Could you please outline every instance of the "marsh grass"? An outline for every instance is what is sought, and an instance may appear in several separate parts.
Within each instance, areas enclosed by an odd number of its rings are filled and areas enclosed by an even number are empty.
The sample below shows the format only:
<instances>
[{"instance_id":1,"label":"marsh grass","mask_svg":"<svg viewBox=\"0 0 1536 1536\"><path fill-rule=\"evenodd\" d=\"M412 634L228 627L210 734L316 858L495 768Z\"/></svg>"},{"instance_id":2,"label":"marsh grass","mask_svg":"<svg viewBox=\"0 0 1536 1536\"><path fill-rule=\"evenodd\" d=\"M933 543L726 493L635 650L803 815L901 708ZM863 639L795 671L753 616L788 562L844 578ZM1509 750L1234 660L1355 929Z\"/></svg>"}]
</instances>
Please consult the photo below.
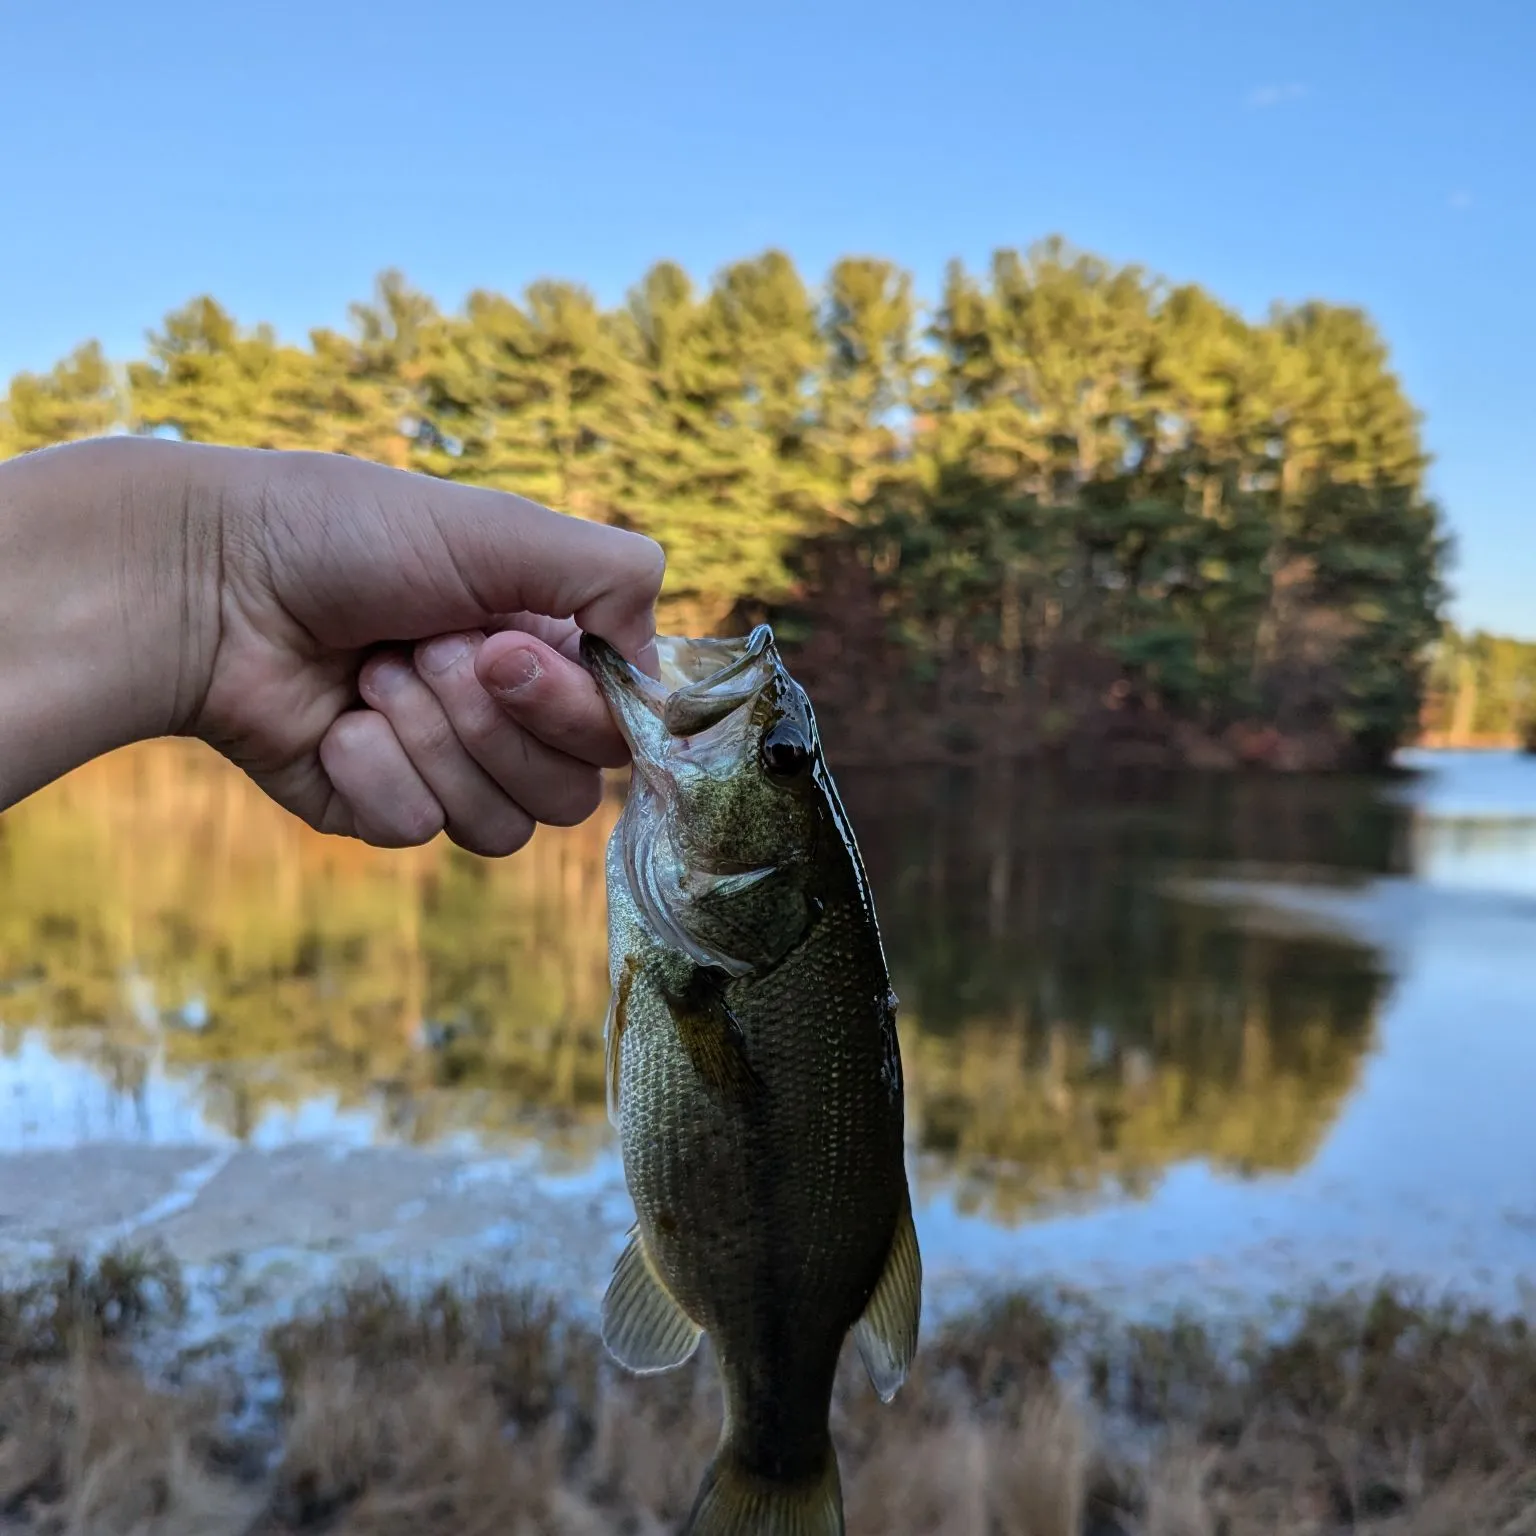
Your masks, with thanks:
<instances>
[{"instance_id":1,"label":"marsh grass","mask_svg":"<svg viewBox=\"0 0 1536 1536\"><path fill-rule=\"evenodd\" d=\"M152 1382L135 1363L132 1345L155 1325L176 1322L185 1300L172 1264L123 1252L90 1264L72 1261L0 1293L0 1529L60 1536L614 1536L675 1530L718 1433L719 1399L708 1358L667 1376L640 1381L612 1372L592 1334L547 1299L476 1278L415 1293L383 1276L362 1280L266 1336L266 1366L280 1386L265 1420L229 1417L246 1385L192 1369ZM1374 1295L1318 1297L1283 1330L1220 1332L1187 1317L1161 1327L1121 1325L1079 1297L1019 1294L931 1333L907 1390L882 1407L846 1359L833 1410L851 1532L975 1536L1536 1536L1536 1339L1526 1318L1497 1316L1387 1287Z\"/></svg>"},{"instance_id":2,"label":"marsh grass","mask_svg":"<svg viewBox=\"0 0 1536 1536\"><path fill-rule=\"evenodd\" d=\"M121 1249L110 1251L93 1263L70 1255L26 1278L0 1288L0 1368L56 1362L73 1354L130 1337L151 1321L177 1322L185 1312L186 1296L176 1263L157 1251Z\"/></svg>"}]
</instances>

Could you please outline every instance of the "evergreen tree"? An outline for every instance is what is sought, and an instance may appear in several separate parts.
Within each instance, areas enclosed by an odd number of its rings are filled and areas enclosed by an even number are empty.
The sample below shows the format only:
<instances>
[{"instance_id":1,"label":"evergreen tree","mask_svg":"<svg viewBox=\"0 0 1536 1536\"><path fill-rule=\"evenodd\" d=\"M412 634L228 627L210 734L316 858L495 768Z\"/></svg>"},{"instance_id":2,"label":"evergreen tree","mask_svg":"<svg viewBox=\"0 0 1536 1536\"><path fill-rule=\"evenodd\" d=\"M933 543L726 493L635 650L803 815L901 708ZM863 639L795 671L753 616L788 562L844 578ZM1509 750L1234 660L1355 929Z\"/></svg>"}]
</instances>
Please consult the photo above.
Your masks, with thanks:
<instances>
[{"instance_id":1,"label":"evergreen tree","mask_svg":"<svg viewBox=\"0 0 1536 1536\"><path fill-rule=\"evenodd\" d=\"M921 361L914 338L916 311L910 276L889 262L872 258L847 258L835 264L829 276L822 323L823 373L818 396L817 443L823 458L822 476L832 497L826 513L845 521L857 521L893 487L906 484L913 470L907 437Z\"/></svg>"},{"instance_id":2,"label":"evergreen tree","mask_svg":"<svg viewBox=\"0 0 1536 1536\"><path fill-rule=\"evenodd\" d=\"M83 344L46 374L21 373L12 380L7 395L0 405L0 459L56 443L102 435L122 423L124 404L118 381L97 342Z\"/></svg>"},{"instance_id":3,"label":"evergreen tree","mask_svg":"<svg viewBox=\"0 0 1536 1536\"><path fill-rule=\"evenodd\" d=\"M622 447L642 402L642 379L624 349L621 326L600 311L589 292L573 285L542 281L529 288L522 306L489 292L471 294L464 315L447 323L424 371L423 409L435 438L423 461L433 472L513 491L580 516L612 521L620 512L623 477Z\"/></svg>"},{"instance_id":4,"label":"evergreen tree","mask_svg":"<svg viewBox=\"0 0 1536 1536\"><path fill-rule=\"evenodd\" d=\"M814 531L816 514L827 498L815 469L813 382L819 353L813 305L787 257L773 253L724 271L707 297L698 297L685 273L671 263L655 267L631 295L626 316L630 351L649 388L625 445L626 477L622 520L655 535L669 551L668 597L676 622L707 628L719 623L746 597L768 602L784 594L792 583L787 560L796 539Z\"/></svg>"},{"instance_id":5,"label":"evergreen tree","mask_svg":"<svg viewBox=\"0 0 1536 1536\"><path fill-rule=\"evenodd\" d=\"M310 364L303 350L280 343L270 327L263 325L248 333L213 298L204 296L167 315L159 332L150 333L150 358L128 364L133 420L138 431L167 431L187 440L247 447L290 448L311 446L316 426L308 418L279 408L284 394L303 378Z\"/></svg>"},{"instance_id":6,"label":"evergreen tree","mask_svg":"<svg viewBox=\"0 0 1536 1536\"><path fill-rule=\"evenodd\" d=\"M127 426L205 441L332 450L514 491L585 517L647 530L668 549L663 623L699 633L766 611L868 684L844 692L934 718L980 709L985 733L1051 731L1130 700L1148 716L1198 721L1213 732L1261 721L1346 739L1359 759L1378 760L1415 727L1439 620L1446 549L1439 510L1425 495L1421 423L1369 318L1356 309L1311 301L1252 324L1194 284L1169 288L1134 266L1116 266L1051 239L1025 252L999 250L981 276L952 264L924 333L909 275L878 257L846 257L813 295L786 254L772 250L725 268L703 292L674 263L656 265L614 311L571 282L539 281L517 300L480 290L449 315L396 272L384 272L345 332L319 328L294 346L263 325L247 330L209 296L170 313L128 372L127 398L94 343L43 375L19 375L0 409L0 453Z\"/></svg>"}]
</instances>

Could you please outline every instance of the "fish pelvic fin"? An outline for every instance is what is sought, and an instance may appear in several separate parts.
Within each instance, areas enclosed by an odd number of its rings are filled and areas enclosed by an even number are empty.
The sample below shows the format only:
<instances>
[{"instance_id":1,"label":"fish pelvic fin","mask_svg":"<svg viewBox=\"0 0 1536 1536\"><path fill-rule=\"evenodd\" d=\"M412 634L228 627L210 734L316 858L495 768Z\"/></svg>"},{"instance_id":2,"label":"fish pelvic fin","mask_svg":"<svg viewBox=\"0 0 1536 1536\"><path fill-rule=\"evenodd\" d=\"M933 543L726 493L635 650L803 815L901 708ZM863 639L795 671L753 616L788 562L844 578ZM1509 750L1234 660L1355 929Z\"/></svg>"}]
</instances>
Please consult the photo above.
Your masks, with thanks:
<instances>
[{"instance_id":1,"label":"fish pelvic fin","mask_svg":"<svg viewBox=\"0 0 1536 1536\"><path fill-rule=\"evenodd\" d=\"M904 1190L900 1214L882 1274L863 1313L853 1329L855 1343L867 1373L882 1402L890 1402L907 1377L917 1348L921 1306L921 1260L908 1190Z\"/></svg>"},{"instance_id":2,"label":"fish pelvic fin","mask_svg":"<svg viewBox=\"0 0 1536 1536\"><path fill-rule=\"evenodd\" d=\"M727 1439L707 1470L682 1536L844 1536L845 1528L837 1457L828 1439L823 1470L802 1481L788 1482L771 1479L748 1470L734 1453Z\"/></svg>"},{"instance_id":3,"label":"fish pelvic fin","mask_svg":"<svg viewBox=\"0 0 1536 1536\"><path fill-rule=\"evenodd\" d=\"M668 1291L646 1254L639 1229L634 1229L619 1259L602 1302L601 1331L605 1348L621 1366L637 1374L653 1374L679 1367L695 1353L703 1333Z\"/></svg>"}]
</instances>

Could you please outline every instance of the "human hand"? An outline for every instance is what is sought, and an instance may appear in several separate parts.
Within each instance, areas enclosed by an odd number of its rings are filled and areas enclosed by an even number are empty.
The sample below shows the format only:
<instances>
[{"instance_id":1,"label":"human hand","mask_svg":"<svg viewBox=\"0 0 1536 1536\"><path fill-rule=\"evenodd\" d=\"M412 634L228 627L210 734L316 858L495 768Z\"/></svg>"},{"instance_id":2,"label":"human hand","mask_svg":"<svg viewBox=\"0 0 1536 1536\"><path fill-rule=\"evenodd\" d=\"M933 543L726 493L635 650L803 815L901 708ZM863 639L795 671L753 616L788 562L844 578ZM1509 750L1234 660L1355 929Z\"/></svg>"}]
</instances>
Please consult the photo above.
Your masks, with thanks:
<instances>
[{"instance_id":1,"label":"human hand","mask_svg":"<svg viewBox=\"0 0 1536 1536\"><path fill-rule=\"evenodd\" d=\"M114 584L137 609L97 628L120 631L132 720L119 721L106 745L148 734L198 735L245 769L273 798L317 828L389 847L425 842L441 830L476 853L506 854L526 843L537 820L565 825L590 815L600 797L600 767L624 763L626 750L576 652L581 630L592 630L645 666L664 561L659 546L641 536L559 515L518 497L442 482L339 456L118 440L53 451L53 475L72 482L71 505L93 504L112 548L129 548L130 580Z\"/></svg>"}]
</instances>

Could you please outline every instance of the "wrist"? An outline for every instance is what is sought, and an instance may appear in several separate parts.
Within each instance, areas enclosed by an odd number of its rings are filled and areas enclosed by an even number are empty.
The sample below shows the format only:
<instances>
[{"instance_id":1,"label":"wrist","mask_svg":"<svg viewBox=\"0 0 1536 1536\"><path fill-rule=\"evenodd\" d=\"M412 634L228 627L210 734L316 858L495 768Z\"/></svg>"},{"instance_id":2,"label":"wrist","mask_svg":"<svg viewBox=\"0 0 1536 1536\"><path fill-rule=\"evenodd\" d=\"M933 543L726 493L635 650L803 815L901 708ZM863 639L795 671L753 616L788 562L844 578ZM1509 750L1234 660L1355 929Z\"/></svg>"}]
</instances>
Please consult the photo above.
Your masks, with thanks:
<instances>
[{"instance_id":1,"label":"wrist","mask_svg":"<svg viewBox=\"0 0 1536 1536\"><path fill-rule=\"evenodd\" d=\"M220 503L204 450L160 441L112 438L53 448L0 465L0 810L82 763L131 741L183 731L201 704L216 638Z\"/></svg>"}]
</instances>

